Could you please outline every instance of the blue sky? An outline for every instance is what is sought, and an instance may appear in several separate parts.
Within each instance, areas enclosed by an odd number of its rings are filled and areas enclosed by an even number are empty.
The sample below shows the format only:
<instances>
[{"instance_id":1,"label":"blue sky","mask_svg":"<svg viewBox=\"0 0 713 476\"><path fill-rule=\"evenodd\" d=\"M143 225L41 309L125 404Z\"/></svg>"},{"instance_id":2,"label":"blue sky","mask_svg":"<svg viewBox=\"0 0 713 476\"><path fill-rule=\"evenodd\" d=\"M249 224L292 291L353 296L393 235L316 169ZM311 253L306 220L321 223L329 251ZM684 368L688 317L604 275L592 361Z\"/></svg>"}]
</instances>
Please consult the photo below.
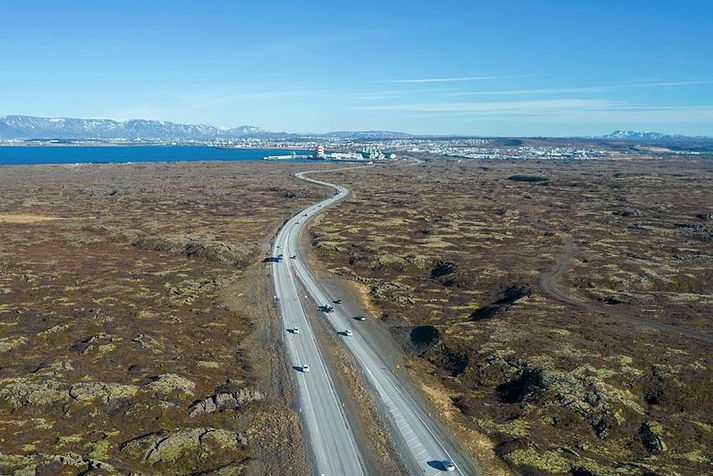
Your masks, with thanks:
<instances>
[{"instance_id":1,"label":"blue sky","mask_svg":"<svg viewBox=\"0 0 713 476\"><path fill-rule=\"evenodd\" d=\"M250 124L271 130L308 131L383 129L422 133L490 135L559 135L600 134L616 129L643 129L677 133L713 135L713 2L708 0L641 0L401 1L181 1L1 0L0 5L0 113L74 117L145 118L227 126Z\"/></svg>"}]
</instances>

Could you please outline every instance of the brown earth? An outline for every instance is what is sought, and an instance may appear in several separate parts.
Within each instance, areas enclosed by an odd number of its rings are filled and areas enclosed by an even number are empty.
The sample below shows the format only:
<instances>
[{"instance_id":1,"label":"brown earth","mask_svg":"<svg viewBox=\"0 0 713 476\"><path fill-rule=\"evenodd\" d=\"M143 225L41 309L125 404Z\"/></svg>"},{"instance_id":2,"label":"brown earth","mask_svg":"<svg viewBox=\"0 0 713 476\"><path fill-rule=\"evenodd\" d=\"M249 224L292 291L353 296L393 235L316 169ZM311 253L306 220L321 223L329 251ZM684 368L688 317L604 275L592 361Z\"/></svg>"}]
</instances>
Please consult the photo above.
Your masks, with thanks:
<instances>
[{"instance_id":1,"label":"brown earth","mask_svg":"<svg viewBox=\"0 0 713 476\"><path fill-rule=\"evenodd\" d=\"M463 446L482 451L490 446L480 436L487 433L493 453L521 474L706 474L713 463L713 374L711 366L713 254L711 222L713 214L713 163L706 159L675 159L570 162L525 162L431 159L423 165L386 167L345 173L326 173L319 178L348 186L354 194L309 229L315 254L335 272L360 284L375 315L411 357L412 374L456 433L465 439Z\"/></svg>"},{"instance_id":2,"label":"brown earth","mask_svg":"<svg viewBox=\"0 0 713 476\"><path fill-rule=\"evenodd\" d=\"M298 416L292 407L292 389L284 375L281 351L274 333L282 331L277 316L264 299L269 282L266 265L260 264L268 249L265 245L282 221L295 211L323 197L325 192L290 177L305 166L280 164L216 163L0 167L0 431L0 474L28 474L305 474L308 466Z\"/></svg>"}]
</instances>

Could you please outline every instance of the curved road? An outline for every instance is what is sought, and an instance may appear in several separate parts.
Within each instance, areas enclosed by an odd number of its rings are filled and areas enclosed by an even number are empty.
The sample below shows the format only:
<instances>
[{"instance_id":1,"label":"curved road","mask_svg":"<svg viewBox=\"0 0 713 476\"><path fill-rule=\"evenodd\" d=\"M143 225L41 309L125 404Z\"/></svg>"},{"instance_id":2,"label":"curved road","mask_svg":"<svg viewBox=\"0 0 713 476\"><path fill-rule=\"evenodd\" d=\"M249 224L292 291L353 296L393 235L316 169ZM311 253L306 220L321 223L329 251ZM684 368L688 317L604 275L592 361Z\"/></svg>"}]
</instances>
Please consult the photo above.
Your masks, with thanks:
<instances>
[{"instance_id":1,"label":"curved road","mask_svg":"<svg viewBox=\"0 0 713 476\"><path fill-rule=\"evenodd\" d=\"M285 341L289 359L295 372L301 416L310 445L314 470L321 475L365 475L362 457L330 375L303 307L288 245L296 240L301 229L303 215L311 216L322 207L335 202L343 197L338 194L318 204L309 207L286 222L277 234L272 251L272 274L276 301L282 317L286 334ZM303 370L304 363L310 367L309 373ZM292 332L293 328L299 328L299 334ZM283 254L282 261L276 258Z\"/></svg>"},{"instance_id":2,"label":"curved road","mask_svg":"<svg viewBox=\"0 0 713 476\"><path fill-rule=\"evenodd\" d=\"M342 169L305 171L295 174L300 179L335 189L335 195L306 209L286 222L277 236L273 250L273 256L284 255L283 261L273 262L273 278L285 328L300 327L300 334L287 334L287 349L296 371L304 362L310 366L310 373L299 373L297 378L302 416L305 423L317 472L326 475L356 475L364 473L364 465L315 338L305 314L296 280L300 281L311 300L306 305L320 306L331 303L333 299L313 276L299 253L299 237L305 221L326 207L344 199L349 191L344 187L306 177L308 173L337 171ZM476 475L477 471L418 400L402 387L398 380L365 336L360 335L358 326L352 326L353 320L338 309L323 313L326 320L342 336L343 342L363 372L377 399L376 403L387 417L402 459L412 474L425 475L445 474L441 461L449 459L455 462L456 470L451 474L464 475ZM343 335L346 328L353 331L352 337Z\"/></svg>"}]
</instances>

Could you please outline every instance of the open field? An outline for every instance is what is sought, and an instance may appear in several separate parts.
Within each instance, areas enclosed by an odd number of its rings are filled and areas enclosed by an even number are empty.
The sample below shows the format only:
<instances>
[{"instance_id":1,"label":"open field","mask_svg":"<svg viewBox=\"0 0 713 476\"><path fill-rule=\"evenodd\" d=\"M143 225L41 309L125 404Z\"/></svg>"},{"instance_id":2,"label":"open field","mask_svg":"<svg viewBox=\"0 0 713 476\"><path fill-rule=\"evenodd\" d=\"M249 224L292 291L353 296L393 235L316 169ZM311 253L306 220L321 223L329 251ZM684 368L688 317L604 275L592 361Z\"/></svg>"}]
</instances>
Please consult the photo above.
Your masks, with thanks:
<instances>
[{"instance_id":1,"label":"open field","mask_svg":"<svg viewBox=\"0 0 713 476\"><path fill-rule=\"evenodd\" d=\"M309 229L316 258L363 290L365 305L401 345L414 378L462 439L480 443L484 434L491 440L493 452L513 469L524 474L705 474L713 462L713 320L713 209L713 163L705 160L637 160L568 162L448 161L432 157L425 165L388 167L322 175L323 179L349 187L354 194Z\"/></svg>"},{"instance_id":2,"label":"open field","mask_svg":"<svg viewBox=\"0 0 713 476\"><path fill-rule=\"evenodd\" d=\"M228 474L304 473L306 465L298 415L291 407L292 392L278 345L282 329L271 308L266 266L260 263L279 224L293 212L321 198L325 192L295 180L290 174L305 165L232 163L0 167L0 470L1 474L111 474L115 473Z\"/></svg>"}]
</instances>

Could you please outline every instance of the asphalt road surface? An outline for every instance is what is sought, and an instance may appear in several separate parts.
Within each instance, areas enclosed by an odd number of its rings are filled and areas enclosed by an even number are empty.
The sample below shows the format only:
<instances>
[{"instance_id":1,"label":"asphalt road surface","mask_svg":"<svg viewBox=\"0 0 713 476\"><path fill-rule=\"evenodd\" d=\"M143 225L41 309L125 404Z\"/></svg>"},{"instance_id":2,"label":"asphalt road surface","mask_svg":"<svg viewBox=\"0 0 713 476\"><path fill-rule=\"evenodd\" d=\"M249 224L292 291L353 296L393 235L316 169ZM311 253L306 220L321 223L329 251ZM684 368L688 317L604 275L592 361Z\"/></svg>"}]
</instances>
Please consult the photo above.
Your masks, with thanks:
<instances>
[{"instance_id":1,"label":"asphalt road surface","mask_svg":"<svg viewBox=\"0 0 713 476\"><path fill-rule=\"evenodd\" d=\"M449 474L476 475L477 471L419 401L402 386L390 367L371 346L368 338L360 333L358 323L332 302L339 297L329 295L313 276L299 252L299 237L305 221L325 208L345 198L348 194L347 188L306 177L309 173L326 171L306 171L295 174L298 178L335 189L335 195L306 209L286 222L276 239L273 250L273 258L283 257L272 265L276 295L286 328L300 327L300 334L287 334L287 349L297 375L302 417L306 427L317 472L326 475L341 475L364 474L364 467L359 451L315 338L302 306L334 306L334 311L322 313L335 332L339 333L347 349L351 352L377 397L377 403L387 417L402 460L412 474L423 475L445 474L444 460L452 460L457 468ZM298 278L307 295L299 296ZM309 373L303 373L299 370L304 363L310 367ZM345 334L347 330L352 330L350 337Z\"/></svg>"},{"instance_id":2,"label":"asphalt road surface","mask_svg":"<svg viewBox=\"0 0 713 476\"><path fill-rule=\"evenodd\" d=\"M288 245L299 231L302 215L315 213L322 206L335 201L340 197L336 196L309 208L287 221L281 229L274 242L272 256L272 272L276 303L281 313L285 329L285 339L288 355L296 375L300 411L311 450L313 466L317 474L329 476L344 475L365 475L363 460L327 367L309 323L300 297L299 288L291 262ZM309 366L309 372L305 372L304 365Z\"/></svg>"}]
</instances>

